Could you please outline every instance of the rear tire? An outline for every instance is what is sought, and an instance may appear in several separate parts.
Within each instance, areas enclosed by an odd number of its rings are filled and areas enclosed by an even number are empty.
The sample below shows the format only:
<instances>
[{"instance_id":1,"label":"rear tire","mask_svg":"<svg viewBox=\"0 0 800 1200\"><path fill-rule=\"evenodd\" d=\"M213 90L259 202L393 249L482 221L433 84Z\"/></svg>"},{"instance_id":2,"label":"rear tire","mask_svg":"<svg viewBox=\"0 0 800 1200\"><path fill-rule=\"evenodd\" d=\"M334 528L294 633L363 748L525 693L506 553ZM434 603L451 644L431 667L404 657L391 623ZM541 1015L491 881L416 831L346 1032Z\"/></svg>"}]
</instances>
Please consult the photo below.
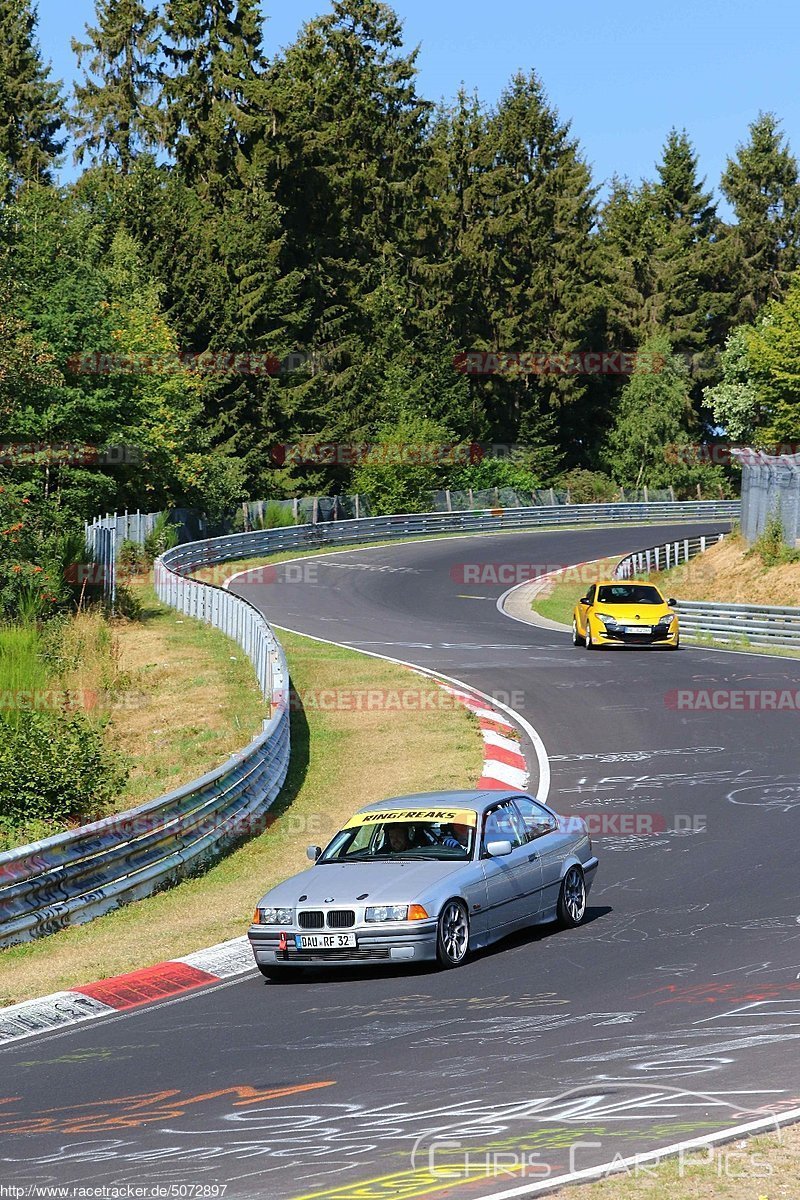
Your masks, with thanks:
<instances>
[{"instance_id":1,"label":"rear tire","mask_svg":"<svg viewBox=\"0 0 800 1200\"><path fill-rule=\"evenodd\" d=\"M583 644L583 640L578 631L577 621L573 617L572 628L572 638L573 646L577 647Z\"/></svg>"},{"instance_id":2,"label":"rear tire","mask_svg":"<svg viewBox=\"0 0 800 1200\"><path fill-rule=\"evenodd\" d=\"M453 969L461 966L467 957L469 948L469 919L466 907L461 900L450 899L444 906L440 915L437 930L437 959L440 966L446 969Z\"/></svg>"},{"instance_id":3,"label":"rear tire","mask_svg":"<svg viewBox=\"0 0 800 1200\"><path fill-rule=\"evenodd\" d=\"M585 916L587 896L584 874L581 868L573 865L567 872L562 882L558 903L558 918L560 925L564 928L574 928L580 925Z\"/></svg>"}]
</instances>

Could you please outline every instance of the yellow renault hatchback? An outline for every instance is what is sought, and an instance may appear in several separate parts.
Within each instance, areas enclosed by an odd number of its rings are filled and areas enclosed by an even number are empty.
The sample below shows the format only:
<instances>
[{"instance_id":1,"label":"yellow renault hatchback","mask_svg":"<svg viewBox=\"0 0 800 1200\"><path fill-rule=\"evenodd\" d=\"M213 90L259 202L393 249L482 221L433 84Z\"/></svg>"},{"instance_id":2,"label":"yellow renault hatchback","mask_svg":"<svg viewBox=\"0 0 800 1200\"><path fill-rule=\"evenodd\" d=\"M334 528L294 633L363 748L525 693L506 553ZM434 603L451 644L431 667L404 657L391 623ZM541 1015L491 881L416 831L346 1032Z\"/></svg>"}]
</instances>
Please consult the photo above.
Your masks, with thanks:
<instances>
[{"instance_id":1,"label":"yellow renault hatchback","mask_svg":"<svg viewBox=\"0 0 800 1200\"><path fill-rule=\"evenodd\" d=\"M679 623L677 614L673 611L676 601L672 599L666 600L656 586L647 582L607 580L592 585L575 607L573 617L573 643L592 649L608 645L635 645L662 646L674 649L679 648Z\"/></svg>"}]
</instances>

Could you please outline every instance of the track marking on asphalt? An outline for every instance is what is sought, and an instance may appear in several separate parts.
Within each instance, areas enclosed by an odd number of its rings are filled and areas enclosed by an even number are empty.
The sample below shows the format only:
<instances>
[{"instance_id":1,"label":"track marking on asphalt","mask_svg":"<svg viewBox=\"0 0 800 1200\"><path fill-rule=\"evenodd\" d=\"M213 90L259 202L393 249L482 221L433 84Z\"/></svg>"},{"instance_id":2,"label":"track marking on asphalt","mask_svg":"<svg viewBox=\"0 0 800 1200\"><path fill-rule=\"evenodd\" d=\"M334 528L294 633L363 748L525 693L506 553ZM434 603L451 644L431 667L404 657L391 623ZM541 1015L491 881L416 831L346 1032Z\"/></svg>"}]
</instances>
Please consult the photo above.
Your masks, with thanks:
<instances>
[{"instance_id":1,"label":"track marking on asphalt","mask_svg":"<svg viewBox=\"0 0 800 1200\"><path fill-rule=\"evenodd\" d=\"M434 1168L391 1173L361 1182L353 1182L328 1189L303 1194L293 1200L391 1200L412 1200L445 1192L453 1194L454 1183L462 1186L486 1181L486 1171L466 1176L462 1174L446 1175ZM503 1167L504 1173L511 1175L525 1169L525 1163L515 1166Z\"/></svg>"},{"instance_id":2,"label":"track marking on asphalt","mask_svg":"<svg viewBox=\"0 0 800 1200\"><path fill-rule=\"evenodd\" d=\"M272 628L286 631L319 643L354 649L361 653L411 669L436 680L444 680L470 694L487 701L489 705L506 713L519 728L527 735L533 746L539 766L539 783L536 793L537 797L545 803L548 799L551 783L551 774L549 758L543 741L537 730L519 712L488 694L459 679L439 671L373 651L359 649L359 644L341 642L316 636L270 621ZM521 787L517 782L510 787Z\"/></svg>"}]
</instances>

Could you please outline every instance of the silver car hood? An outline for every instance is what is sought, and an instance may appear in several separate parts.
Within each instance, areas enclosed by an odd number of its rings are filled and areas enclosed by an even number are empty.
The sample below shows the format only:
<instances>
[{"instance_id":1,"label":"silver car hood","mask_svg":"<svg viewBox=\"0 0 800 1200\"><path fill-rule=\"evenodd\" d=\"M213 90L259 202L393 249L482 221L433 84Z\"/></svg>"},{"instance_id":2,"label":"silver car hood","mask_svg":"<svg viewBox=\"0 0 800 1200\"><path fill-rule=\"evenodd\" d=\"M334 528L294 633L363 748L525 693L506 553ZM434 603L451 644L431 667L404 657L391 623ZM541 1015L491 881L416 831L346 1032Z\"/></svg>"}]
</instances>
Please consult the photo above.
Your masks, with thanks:
<instances>
[{"instance_id":1,"label":"silver car hood","mask_svg":"<svg viewBox=\"0 0 800 1200\"><path fill-rule=\"evenodd\" d=\"M429 890L438 887L446 878L470 867L471 863L460 861L403 861L367 862L317 865L285 881L268 892L260 902L261 906L278 906L293 907L300 903L311 905L331 903L352 905L359 902L372 904L416 902Z\"/></svg>"}]
</instances>

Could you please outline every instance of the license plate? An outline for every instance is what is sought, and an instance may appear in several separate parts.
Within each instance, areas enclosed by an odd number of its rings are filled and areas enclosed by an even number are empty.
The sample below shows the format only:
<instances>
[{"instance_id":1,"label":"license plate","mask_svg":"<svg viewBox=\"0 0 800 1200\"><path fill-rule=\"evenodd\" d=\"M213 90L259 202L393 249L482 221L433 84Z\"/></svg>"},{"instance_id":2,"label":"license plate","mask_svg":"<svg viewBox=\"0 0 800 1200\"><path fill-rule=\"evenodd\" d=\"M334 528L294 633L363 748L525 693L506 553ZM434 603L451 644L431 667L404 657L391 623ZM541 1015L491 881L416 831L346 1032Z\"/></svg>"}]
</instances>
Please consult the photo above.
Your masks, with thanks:
<instances>
[{"instance_id":1,"label":"license plate","mask_svg":"<svg viewBox=\"0 0 800 1200\"><path fill-rule=\"evenodd\" d=\"M357 947L356 935L352 933L337 933L333 934L295 934L295 946L297 950L331 950L343 948L353 948Z\"/></svg>"},{"instance_id":2,"label":"license plate","mask_svg":"<svg viewBox=\"0 0 800 1200\"><path fill-rule=\"evenodd\" d=\"M626 634L652 634L652 626L640 626L630 627L630 626L625 629Z\"/></svg>"}]
</instances>

